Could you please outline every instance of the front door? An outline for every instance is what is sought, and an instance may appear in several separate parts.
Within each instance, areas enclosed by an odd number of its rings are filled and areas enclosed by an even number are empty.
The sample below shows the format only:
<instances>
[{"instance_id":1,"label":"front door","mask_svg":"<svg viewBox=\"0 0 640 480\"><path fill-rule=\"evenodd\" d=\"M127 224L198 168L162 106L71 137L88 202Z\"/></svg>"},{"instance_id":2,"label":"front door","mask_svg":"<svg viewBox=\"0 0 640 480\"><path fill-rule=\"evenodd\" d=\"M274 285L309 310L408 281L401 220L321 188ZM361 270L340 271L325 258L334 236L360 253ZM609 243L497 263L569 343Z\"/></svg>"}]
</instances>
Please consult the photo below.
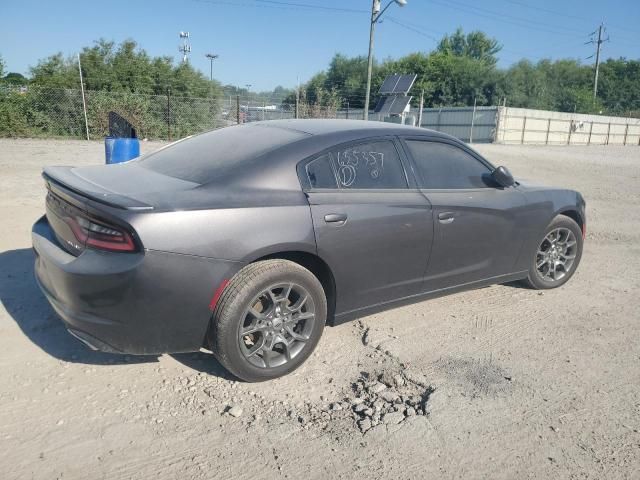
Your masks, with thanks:
<instances>
[{"instance_id":1,"label":"front door","mask_svg":"<svg viewBox=\"0 0 640 480\"><path fill-rule=\"evenodd\" d=\"M522 213L526 203L524 195L515 187L503 188L495 185L490 176L491 168L483 159L470 150L453 143L405 139L405 144L413 159L423 193L432 205L435 231L433 247L423 286L423 291L432 291L473 282L512 273L522 245L523 233L518 227L517 216Z\"/></svg>"}]
</instances>

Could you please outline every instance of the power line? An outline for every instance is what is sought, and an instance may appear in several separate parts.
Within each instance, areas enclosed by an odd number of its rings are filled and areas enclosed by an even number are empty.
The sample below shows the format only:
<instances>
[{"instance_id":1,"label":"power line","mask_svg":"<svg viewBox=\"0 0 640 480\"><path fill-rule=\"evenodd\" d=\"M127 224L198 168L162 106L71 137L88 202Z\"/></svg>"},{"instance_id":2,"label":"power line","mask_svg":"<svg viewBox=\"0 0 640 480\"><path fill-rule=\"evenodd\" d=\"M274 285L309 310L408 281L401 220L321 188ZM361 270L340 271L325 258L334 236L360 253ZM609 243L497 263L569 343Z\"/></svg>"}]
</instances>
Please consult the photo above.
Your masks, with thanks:
<instances>
[{"instance_id":1,"label":"power line","mask_svg":"<svg viewBox=\"0 0 640 480\"><path fill-rule=\"evenodd\" d=\"M298 7L312 9L317 9L333 11L337 11L353 13L368 13L368 10L355 9L339 7L331 7L322 5L310 4L296 2L292 2L276 0L253 0L253 1L261 3Z\"/></svg>"},{"instance_id":2,"label":"power line","mask_svg":"<svg viewBox=\"0 0 640 480\"><path fill-rule=\"evenodd\" d=\"M585 17L565 13L540 7L537 5L533 6L516 0L504 0L505 2L520 6L534 10L554 14L552 15L562 16L573 19L578 20L589 23L593 23L593 20ZM640 33L636 30L628 29L629 28L609 24L609 27L613 27L618 29L627 31L633 33Z\"/></svg>"},{"instance_id":3,"label":"power line","mask_svg":"<svg viewBox=\"0 0 640 480\"><path fill-rule=\"evenodd\" d=\"M401 22L393 17L388 16L387 19L409 30L431 39L437 42L441 41L426 32L426 31L418 27L417 24L413 24L410 22ZM548 58L546 57L540 56L521 52L508 49L501 48L499 52L504 52L523 56L528 58L539 59ZM431 30L431 32L443 35L451 35L443 32L438 32ZM512 61L514 57L510 57Z\"/></svg>"},{"instance_id":4,"label":"power line","mask_svg":"<svg viewBox=\"0 0 640 480\"><path fill-rule=\"evenodd\" d=\"M385 19L395 24L408 30L430 39L437 42L440 40L427 33L420 29L414 27L408 24L398 20L388 15Z\"/></svg>"},{"instance_id":5,"label":"power line","mask_svg":"<svg viewBox=\"0 0 640 480\"><path fill-rule=\"evenodd\" d=\"M524 28L565 36L578 37L579 35L568 33L566 27L559 27L563 30L554 30L557 26L518 17L511 16L465 3L452 0L443 1L435 0L431 0L432 3L452 9L457 10L464 10L475 15ZM532 24L542 25L536 26Z\"/></svg>"},{"instance_id":6,"label":"power line","mask_svg":"<svg viewBox=\"0 0 640 480\"><path fill-rule=\"evenodd\" d=\"M312 4L274 0L247 0L243 2L238 2L227 0L191 0L196 2L216 5L240 7L259 8L272 8L290 10L299 10L301 9L310 11L314 10L349 13L367 13L367 10L362 10L340 7L331 7L323 5ZM246 3L248 2L258 2L256 3Z\"/></svg>"}]
</instances>

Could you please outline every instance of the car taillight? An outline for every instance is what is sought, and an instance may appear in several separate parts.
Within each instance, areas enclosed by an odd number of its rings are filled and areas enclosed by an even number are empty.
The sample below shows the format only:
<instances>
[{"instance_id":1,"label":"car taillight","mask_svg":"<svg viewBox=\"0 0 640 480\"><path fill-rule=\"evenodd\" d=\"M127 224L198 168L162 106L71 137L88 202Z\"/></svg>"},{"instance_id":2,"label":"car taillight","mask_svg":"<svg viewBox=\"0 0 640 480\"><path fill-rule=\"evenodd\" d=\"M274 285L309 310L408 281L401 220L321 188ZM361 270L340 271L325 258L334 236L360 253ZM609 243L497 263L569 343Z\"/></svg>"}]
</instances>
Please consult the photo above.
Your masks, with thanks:
<instances>
[{"instance_id":1,"label":"car taillight","mask_svg":"<svg viewBox=\"0 0 640 480\"><path fill-rule=\"evenodd\" d=\"M83 243L88 247L92 247L98 249L111 251L128 252L136 251L136 246L131 235L120 227L105 224L94 219L76 215L68 217L64 219L71 229L74 235L78 241Z\"/></svg>"}]
</instances>

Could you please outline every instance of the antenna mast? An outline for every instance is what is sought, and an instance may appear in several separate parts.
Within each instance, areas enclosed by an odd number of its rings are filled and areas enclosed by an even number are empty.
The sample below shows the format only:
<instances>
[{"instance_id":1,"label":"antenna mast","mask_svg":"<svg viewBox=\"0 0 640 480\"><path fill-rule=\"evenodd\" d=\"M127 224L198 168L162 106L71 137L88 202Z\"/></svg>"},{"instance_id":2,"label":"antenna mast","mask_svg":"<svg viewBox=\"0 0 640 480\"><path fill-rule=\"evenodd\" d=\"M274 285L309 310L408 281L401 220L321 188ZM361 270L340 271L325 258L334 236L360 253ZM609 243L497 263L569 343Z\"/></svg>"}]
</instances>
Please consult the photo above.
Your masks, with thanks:
<instances>
[{"instance_id":1,"label":"antenna mast","mask_svg":"<svg viewBox=\"0 0 640 480\"><path fill-rule=\"evenodd\" d=\"M189 40L190 36L189 32L184 32L180 31L179 36L183 41L182 45L179 46L178 49L182 54L182 62L187 64L188 60L188 54L191 53L191 45L189 44Z\"/></svg>"}]
</instances>

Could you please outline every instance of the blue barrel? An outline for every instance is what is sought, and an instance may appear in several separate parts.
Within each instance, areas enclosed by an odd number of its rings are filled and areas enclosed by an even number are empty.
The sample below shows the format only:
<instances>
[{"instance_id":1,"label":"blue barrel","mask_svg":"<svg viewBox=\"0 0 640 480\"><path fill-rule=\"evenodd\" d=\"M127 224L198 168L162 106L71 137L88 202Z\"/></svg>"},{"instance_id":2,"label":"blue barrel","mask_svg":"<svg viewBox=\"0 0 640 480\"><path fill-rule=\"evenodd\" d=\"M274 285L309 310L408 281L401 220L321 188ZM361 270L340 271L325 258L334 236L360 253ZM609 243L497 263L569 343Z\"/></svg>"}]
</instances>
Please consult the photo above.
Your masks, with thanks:
<instances>
[{"instance_id":1,"label":"blue barrel","mask_svg":"<svg viewBox=\"0 0 640 480\"><path fill-rule=\"evenodd\" d=\"M109 164L119 163L127 161L137 157L140 155L140 146L138 138L123 138L105 137L105 145L106 163Z\"/></svg>"}]
</instances>

